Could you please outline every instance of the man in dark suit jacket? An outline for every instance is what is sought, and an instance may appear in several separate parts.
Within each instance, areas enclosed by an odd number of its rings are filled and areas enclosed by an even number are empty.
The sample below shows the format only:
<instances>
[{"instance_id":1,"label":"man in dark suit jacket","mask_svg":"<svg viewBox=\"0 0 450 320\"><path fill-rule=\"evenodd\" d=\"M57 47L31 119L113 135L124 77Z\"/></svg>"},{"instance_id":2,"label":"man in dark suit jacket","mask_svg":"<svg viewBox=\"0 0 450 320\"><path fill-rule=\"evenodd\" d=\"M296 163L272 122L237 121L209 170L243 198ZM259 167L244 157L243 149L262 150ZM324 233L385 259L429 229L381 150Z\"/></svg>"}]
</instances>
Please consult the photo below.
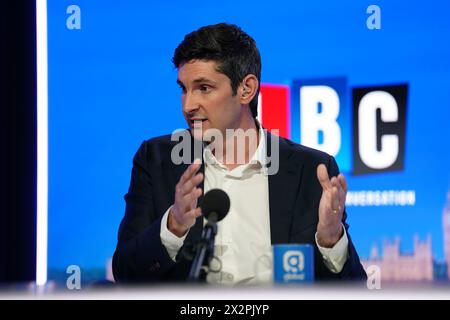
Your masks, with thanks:
<instances>
[{"instance_id":1,"label":"man in dark suit jacket","mask_svg":"<svg viewBox=\"0 0 450 320\"><path fill-rule=\"evenodd\" d=\"M259 208L261 221L266 220L270 229L265 232L252 233L252 223L240 229L257 236L253 240L270 244L291 243L311 243L315 249L315 279L340 279L344 280L365 279L366 275L350 238L346 222L345 199L347 188L344 176L339 173L335 160L325 153L302 146L280 137L275 149L274 141L279 137L263 133L256 119L261 67L260 56L253 39L236 26L227 24L219 24L201 28L187 36L175 51L173 61L179 72L177 81L181 88L183 112L190 129L188 133L191 149L198 143L206 149L214 144L213 152L219 144L222 149L211 156L225 172L231 172L241 165L248 166L262 147L269 154L277 152L277 170L265 178L256 174L253 184L247 185L234 178L234 188L242 189L234 196L242 198L235 202L243 204L245 195L239 193L265 189L260 187L266 182L269 189L252 196L268 199L268 206ZM129 282L183 281L187 278L192 261L187 257L185 249L200 239L203 226L203 219L199 205L202 201L205 175L214 175L210 166L192 161L195 157L192 153L184 163L176 164L173 151L177 144L169 135L144 141L134 158L130 187L126 197L126 211L120 227L118 243L113 260L113 270L116 281ZM236 132L240 130L256 132L257 139L244 144L244 163L226 162L226 155L236 151L236 144L231 143L237 136L228 139L224 131L232 129ZM215 130L222 134L221 145L216 140L208 146L208 133ZM255 263L250 257L236 255L227 261L237 263ZM239 248L244 248L247 239L241 235L231 240ZM242 205L235 210L253 211Z\"/></svg>"}]
</instances>

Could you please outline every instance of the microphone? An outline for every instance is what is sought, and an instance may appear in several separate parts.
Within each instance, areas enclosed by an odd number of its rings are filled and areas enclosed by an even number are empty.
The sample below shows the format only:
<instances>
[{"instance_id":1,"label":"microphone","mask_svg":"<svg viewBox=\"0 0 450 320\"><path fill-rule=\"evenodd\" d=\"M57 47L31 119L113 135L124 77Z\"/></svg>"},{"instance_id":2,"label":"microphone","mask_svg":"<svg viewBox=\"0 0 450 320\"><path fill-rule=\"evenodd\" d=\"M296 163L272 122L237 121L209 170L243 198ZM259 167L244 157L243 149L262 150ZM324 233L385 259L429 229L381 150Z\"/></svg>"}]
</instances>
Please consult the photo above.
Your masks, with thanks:
<instances>
[{"instance_id":1,"label":"microphone","mask_svg":"<svg viewBox=\"0 0 450 320\"><path fill-rule=\"evenodd\" d=\"M230 200L227 194L223 190L219 189L212 189L205 194L203 202L201 206L202 213L204 217L208 220L208 224L213 224L217 222L222 220L227 214L229 210L230 206Z\"/></svg>"},{"instance_id":2,"label":"microphone","mask_svg":"<svg viewBox=\"0 0 450 320\"><path fill-rule=\"evenodd\" d=\"M206 278L206 273L204 272L200 275L202 268L202 266L208 268L214 252L214 240L217 233L217 222L222 220L228 213L230 206L230 200L227 194L223 190L217 189L212 189L205 194L201 208L203 216L207 219L207 223L204 227L200 241L196 247L195 257L191 267L188 279L190 281L198 281Z\"/></svg>"}]
</instances>

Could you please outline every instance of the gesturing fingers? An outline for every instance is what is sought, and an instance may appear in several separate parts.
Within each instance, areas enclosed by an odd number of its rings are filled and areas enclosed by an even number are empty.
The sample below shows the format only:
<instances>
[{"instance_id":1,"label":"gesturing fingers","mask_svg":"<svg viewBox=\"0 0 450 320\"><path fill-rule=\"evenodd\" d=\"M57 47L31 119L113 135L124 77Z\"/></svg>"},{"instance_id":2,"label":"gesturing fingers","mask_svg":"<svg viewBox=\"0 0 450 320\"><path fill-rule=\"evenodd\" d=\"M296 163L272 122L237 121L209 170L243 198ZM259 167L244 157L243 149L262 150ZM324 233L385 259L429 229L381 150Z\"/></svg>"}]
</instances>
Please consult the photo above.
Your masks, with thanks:
<instances>
[{"instance_id":1,"label":"gesturing fingers","mask_svg":"<svg viewBox=\"0 0 450 320\"><path fill-rule=\"evenodd\" d=\"M332 209L339 209L339 211L341 211L345 204L346 197L347 191L347 186L344 175L340 174L339 173L338 177L334 177L331 179L332 187L337 189L337 193L338 205ZM334 199L334 205L336 205L336 201Z\"/></svg>"},{"instance_id":2,"label":"gesturing fingers","mask_svg":"<svg viewBox=\"0 0 450 320\"><path fill-rule=\"evenodd\" d=\"M188 167L181 177L176 186L175 195L175 201L169 215L168 224L169 230L178 236L182 235L194 224L197 217L201 215L201 210L197 206L197 200L202 194L202 189L197 187L202 182L204 177L203 173L197 173L200 167L200 161L198 159Z\"/></svg>"},{"instance_id":3,"label":"gesturing fingers","mask_svg":"<svg viewBox=\"0 0 450 320\"><path fill-rule=\"evenodd\" d=\"M332 185L328 175L327 169L325 165L323 164L319 164L317 168L317 176L320 183L323 189L326 190L331 189Z\"/></svg>"},{"instance_id":4,"label":"gesturing fingers","mask_svg":"<svg viewBox=\"0 0 450 320\"><path fill-rule=\"evenodd\" d=\"M197 201L199 197L200 197L202 193L202 189L200 188L194 188L189 194L184 197L187 199L185 199L189 209L195 209L197 206Z\"/></svg>"},{"instance_id":5,"label":"gesturing fingers","mask_svg":"<svg viewBox=\"0 0 450 320\"><path fill-rule=\"evenodd\" d=\"M348 190L348 188L345 176L341 173L338 176L338 180L343 189L346 194Z\"/></svg>"},{"instance_id":6,"label":"gesturing fingers","mask_svg":"<svg viewBox=\"0 0 450 320\"><path fill-rule=\"evenodd\" d=\"M342 189L339 184L336 177L332 177L331 180L332 187L331 190L331 203L330 203L333 213L337 213L341 211L340 196L341 189Z\"/></svg>"},{"instance_id":7,"label":"gesturing fingers","mask_svg":"<svg viewBox=\"0 0 450 320\"><path fill-rule=\"evenodd\" d=\"M193 176L194 176L197 171L199 170L201 161L199 159L195 159L194 161L183 174L180 179L179 182L180 185L182 185Z\"/></svg>"},{"instance_id":8,"label":"gesturing fingers","mask_svg":"<svg viewBox=\"0 0 450 320\"><path fill-rule=\"evenodd\" d=\"M194 163L192 163L182 175L179 181L176 186L176 192L178 196L182 196L192 191L192 189L196 186L202 181L203 177L202 173L195 175L197 173L201 166L200 165L200 161L199 159L195 159Z\"/></svg>"},{"instance_id":9,"label":"gesturing fingers","mask_svg":"<svg viewBox=\"0 0 450 320\"><path fill-rule=\"evenodd\" d=\"M192 190L200 184L203 179L203 175L202 173L198 173L198 174L186 181L182 185L180 191L183 196L192 192Z\"/></svg>"},{"instance_id":10,"label":"gesturing fingers","mask_svg":"<svg viewBox=\"0 0 450 320\"><path fill-rule=\"evenodd\" d=\"M188 168L183 174L178 183L176 187L175 198L175 205L182 212L186 212L195 209L197 205L197 199L201 196L202 192L201 188L196 187L203 181L203 173L194 174L199 170L200 166L200 162L197 160L188 167Z\"/></svg>"},{"instance_id":11,"label":"gesturing fingers","mask_svg":"<svg viewBox=\"0 0 450 320\"><path fill-rule=\"evenodd\" d=\"M348 188L346 180L343 174L340 174L336 177L329 177L326 166L323 164L319 164L317 168L317 176L320 183L322 187L324 192L327 205L326 206L331 209L331 211L335 213L342 212L345 204L345 200Z\"/></svg>"},{"instance_id":12,"label":"gesturing fingers","mask_svg":"<svg viewBox=\"0 0 450 320\"><path fill-rule=\"evenodd\" d=\"M344 207L345 205L346 197L348 190L347 183L344 175L343 174L339 174L338 177L338 181L341 187L340 190L339 197L341 206Z\"/></svg>"}]
</instances>

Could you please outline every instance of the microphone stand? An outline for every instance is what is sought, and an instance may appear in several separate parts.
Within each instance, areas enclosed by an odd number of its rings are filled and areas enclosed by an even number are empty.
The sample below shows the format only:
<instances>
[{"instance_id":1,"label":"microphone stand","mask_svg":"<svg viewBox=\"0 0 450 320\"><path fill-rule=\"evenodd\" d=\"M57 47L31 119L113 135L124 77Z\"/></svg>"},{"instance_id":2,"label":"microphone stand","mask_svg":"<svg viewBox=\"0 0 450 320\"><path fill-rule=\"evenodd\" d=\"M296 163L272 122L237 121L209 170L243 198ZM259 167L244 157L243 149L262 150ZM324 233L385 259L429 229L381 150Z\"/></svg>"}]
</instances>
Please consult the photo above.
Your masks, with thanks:
<instances>
[{"instance_id":1,"label":"microphone stand","mask_svg":"<svg viewBox=\"0 0 450 320\"><path fill-rule=\"evenodd\" d=\"M203 282L206 278L207 273L202 267L208 268L211 260L214 253L214 249L215 237L217 233L217 222L208 222L203 230L202 235L200 242L196 245L195 249L195 257L191 266L188 278L188 282Z\"/></svg>"}]
</instances>

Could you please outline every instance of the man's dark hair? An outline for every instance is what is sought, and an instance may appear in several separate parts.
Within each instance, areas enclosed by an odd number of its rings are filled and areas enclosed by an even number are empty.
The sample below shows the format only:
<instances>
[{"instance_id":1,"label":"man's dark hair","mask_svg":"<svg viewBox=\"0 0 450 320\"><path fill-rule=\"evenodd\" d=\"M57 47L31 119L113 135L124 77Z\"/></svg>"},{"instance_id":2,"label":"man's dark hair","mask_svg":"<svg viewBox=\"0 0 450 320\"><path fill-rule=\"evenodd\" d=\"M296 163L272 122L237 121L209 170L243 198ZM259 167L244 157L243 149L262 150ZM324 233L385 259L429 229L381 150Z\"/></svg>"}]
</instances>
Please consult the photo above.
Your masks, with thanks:
<instances>
[{"instance_id":1,"label":"man's dark hair","mask_svg":"<svg viewBox=\"0 0 450 320\"><path fill-rule=\"evenodd\" d=\"M217 71L226 75L231 81L231 85L234 95L236 95L238 86L249 73L255 75L260 83L261 71L261 58L254 39L252 38L236 25L223 23L213 25L205 26L186 35L183 40L175 50L172 61L177 69L182 64L195 59L208 60L217 62L218 67ZM259 83L257 93L249 104L252 114L256 119L257 113L258 96L260 89L260 85Z\"/></svg>"}]
</instances>

